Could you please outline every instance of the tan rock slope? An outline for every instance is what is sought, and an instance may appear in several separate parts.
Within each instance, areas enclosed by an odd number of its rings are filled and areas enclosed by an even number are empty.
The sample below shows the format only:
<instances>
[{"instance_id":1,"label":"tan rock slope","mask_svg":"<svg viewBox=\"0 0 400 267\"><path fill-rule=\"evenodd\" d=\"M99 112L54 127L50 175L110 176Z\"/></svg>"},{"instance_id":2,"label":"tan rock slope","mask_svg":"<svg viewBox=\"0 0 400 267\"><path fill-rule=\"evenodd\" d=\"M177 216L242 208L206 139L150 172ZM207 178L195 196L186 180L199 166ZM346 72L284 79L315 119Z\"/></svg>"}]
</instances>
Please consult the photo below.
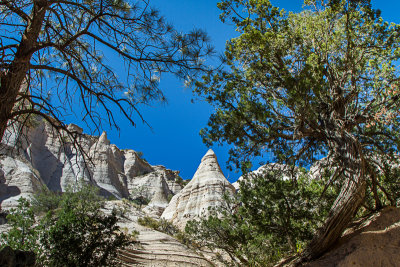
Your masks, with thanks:
<instances>
[{"instance_id":1,"label":"tan rock slope","mask_svg":"<svg viewBox=\"0 0 400 267\"><path fill-rule=\"evenodd\" d=\"M143 212L129 205L129 203L121 201L109 201L104 211L110 214L113 208L119 208L127 211L127 213L122 217L118 223L122 230L128 230L128 232L134 229L138 231L139 233L137 240L139 244L120 250L118 258L121 260L122 266L170 267L175 266L183 267L190 266L204 267L215 266L223 266L214 260L215 254L211 254L203 255L203 251L198 251L188 247L169 235L151 229L138 224L138 218L145 216Z\"/></svg>"},{"instance_id":2,"label":"tan rock slope","mask_svg":"<svg viewBox=\"0 0 400 267\"><path fill-rule=\"evenodd\" d=\"M168 206L163 213L161 217L171 221L180 228L184 228L188 220L194 219L199 217L208 215L208 208L213 207L222 206L224 202L223 197L224 192L234 193L235 189L227 180L223 174L217 160L215 153L210 149L202 159L198 168L191 181L176 195L172 198Z\"/></svg>"},{"instance_id":3,"label":"tan rock slope","mask_svg":"<svg viewBox=\"0 0 400 267\"><path fill-rule=\"evenodd\" d=\"M361 221L351 229L347 230L338 242L334 249L327 253L318 260L308 264L305 266L312 267L345 267L349 266L360 267L376 267L374 266L395 267L400 266L400 208L388 207L367 219Z\"/></svg>"}]
</instances>

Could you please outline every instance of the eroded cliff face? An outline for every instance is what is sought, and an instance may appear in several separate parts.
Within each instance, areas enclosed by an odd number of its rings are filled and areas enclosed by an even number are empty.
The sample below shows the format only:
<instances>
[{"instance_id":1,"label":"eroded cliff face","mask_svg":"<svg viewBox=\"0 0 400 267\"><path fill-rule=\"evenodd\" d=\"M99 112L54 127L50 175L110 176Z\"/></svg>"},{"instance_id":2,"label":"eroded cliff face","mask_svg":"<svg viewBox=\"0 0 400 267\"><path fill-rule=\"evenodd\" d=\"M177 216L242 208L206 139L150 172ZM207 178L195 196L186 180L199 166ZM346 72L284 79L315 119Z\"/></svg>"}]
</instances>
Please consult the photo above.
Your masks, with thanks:
<instances>
[{"instance_id":1,"label":"eroded cliff face","mask_svg":"<svg viewBox=\"0 0 400 267\"><path fill-rule=\"evenodd\" d=\"M227 180L223 174L217 160L215 153L210 149L202 159L198 168L191 181L176 195L172 198L168 206L164 211L161 217L171 221L180 228L183 229L188 221L204 216L209 215L209 208L222 206L225 202L223 198L224 193L234 193L235 189Z\"/></svg>"},{"instance_id":2,"label":"eroded cliff face","mask_svg":"<svg viewBox=\"0 0 400 267\"><path fill-rule=\"evenodd\" d=\"M121 150L116 146L110 143L105 132L99 137L82 134L82 129L74 124L69 125L67 129L81 134L77 140L82 150L77 149L65 133L59 135L49 124L42 121L35 121L32 126L24 128L19 135L17 129L11 127L0 145L0 200L3 207L15 205L15 200L21 196L28 196L40 190L44 185L53 191L65 191L68 186L73 186L82 181L92 184L100 188L100 193L105 196L113 196L117 198L127 198L132 197L138 187L146 187L146 197L152 198L161 191L167 196L176 194L181 190L179 172L169 170L162 166L153 166L139 157L138 153L131 149ZM157 205L160 201L152 203ZM161 206L165 206L164 202Z\"/></svg>"}]
</instances>

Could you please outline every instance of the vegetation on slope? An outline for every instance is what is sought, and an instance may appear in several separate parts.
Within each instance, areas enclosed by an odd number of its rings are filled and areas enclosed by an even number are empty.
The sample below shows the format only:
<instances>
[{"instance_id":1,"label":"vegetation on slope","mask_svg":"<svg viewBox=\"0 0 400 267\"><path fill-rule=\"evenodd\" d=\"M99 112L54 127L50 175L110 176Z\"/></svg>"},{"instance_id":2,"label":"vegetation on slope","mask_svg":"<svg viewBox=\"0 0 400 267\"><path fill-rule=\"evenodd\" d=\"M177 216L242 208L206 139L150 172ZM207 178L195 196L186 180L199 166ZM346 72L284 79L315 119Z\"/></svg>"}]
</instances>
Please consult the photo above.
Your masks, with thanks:
<instances>
[{"instance_id":1,"label":"vegetation on slope","mask_svg":"<svg viewBox=\"0 0 400 267\"><path fill-rule=\"evenodd\" d=\"M1 235L1 247L8 245L15 249L35 252L38 266L110 266L116 263L117 250L133 242L133 237L121 231L117 225L117 213L114 209L110 215L106 215L100 210L104 200L98 196L96 188L89 186L84 186L74 193L71 189L64 193L59 194L48 191L38 194L31 202L21 197L17 209L12 209L7 217L9 224L13 227L10 231Z\"/></svg>"}]
</instances>

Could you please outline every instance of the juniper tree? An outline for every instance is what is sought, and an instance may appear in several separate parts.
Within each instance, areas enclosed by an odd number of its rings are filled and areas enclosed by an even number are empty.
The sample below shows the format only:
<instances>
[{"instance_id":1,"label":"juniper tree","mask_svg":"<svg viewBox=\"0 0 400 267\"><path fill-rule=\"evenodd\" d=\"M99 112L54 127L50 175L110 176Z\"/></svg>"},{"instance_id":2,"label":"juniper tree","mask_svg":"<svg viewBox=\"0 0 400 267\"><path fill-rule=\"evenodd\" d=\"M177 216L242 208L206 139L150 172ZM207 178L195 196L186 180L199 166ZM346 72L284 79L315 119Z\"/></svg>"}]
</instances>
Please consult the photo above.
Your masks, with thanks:
<instances>
[{"instance_id":1,"label":"juniper tree","mask_svg":"<svg viewBox=\"0 0 400 267\"><path fill-rule=\"evenodd\" d=\"M208 127L201 133L208 144L215 142L226 142L235 146L231 151L231 159L238 166L247 166L253 157L272 151L279 162L309 166L323 154L329 157L334 171L327 185L335 181L343 185L324 225L317 233L302 254L302 261L316 258L329 248L340 236L363 202L367 185L371 185L373 194L378 195L379 185L375 173L381 161L394 162L399 149L399 70L397 62L400 55L399 26L383 21L378 10L373 9L368 1L322 1L306 0L304 10L298 13L288 13L265 0L226 0L219 3L222 21L234 23L241 36L231 39L227 44L225 54L225 68L216 73L205 76L204 80L197 82L197 91L216 107L216 112L210 116Z\"/></svg>"},{"instance_id":2,"label":"juniper tree","mask_svg":"<svg viewBox=\"0 0 400 267\"><path fill-rule=\"evenodd\" d=\"M201 31L195 30L187 34L180 34L160 16L159 12L151 7L148 0L0 0L0 138L2 138L7 125L13 120L24 120L30 113L39 115L58 128L64 126L62 118L65 114L74 113L98 129L104 120L118 128L113 111L118 110L133 124L135 120L132 116L136 114L142 119L137 105L154 100L163 100L164 96L158 82L161 74L167 72L174 73L178 78L186 79L205 69L202 57L210 54L212 50L207 44L207 36ZM113 70L117 67L126 70L118 74ZM74 103L80 100L80 106ZM51 101L48 96L54 96Z\"/></svg>"}]
</instances>

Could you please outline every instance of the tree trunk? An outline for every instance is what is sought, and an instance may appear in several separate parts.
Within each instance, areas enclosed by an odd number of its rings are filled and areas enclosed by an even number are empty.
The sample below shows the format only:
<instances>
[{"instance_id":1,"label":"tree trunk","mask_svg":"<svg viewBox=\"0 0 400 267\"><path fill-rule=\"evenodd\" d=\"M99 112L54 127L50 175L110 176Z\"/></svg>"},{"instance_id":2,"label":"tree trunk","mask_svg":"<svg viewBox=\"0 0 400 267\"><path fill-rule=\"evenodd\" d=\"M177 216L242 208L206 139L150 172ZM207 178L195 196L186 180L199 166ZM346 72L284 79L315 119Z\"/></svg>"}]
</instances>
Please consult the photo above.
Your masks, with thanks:
<instances>
[{"instance_id":1,"label":"tree trunk","mask_svg":"<svg viewBox=\"0 0 400 267\"><path fill-rule=\"evenodd\" d=\"M346 133L337 134L330 138L329 144L340 164L343 170L342 176L344 183L339 194L332 207L327 219L322 228L319 229L313 239L302 254L300 262L309 261L317 258L333 246L334 244L342 234L360 207L364 200L366 188L366 182L364 177L366 166L361 147L357 140L350 134Z\"/></svg>"},{"instance_id":2,"label":"tree trunk","mask_svg":"<svg viewBox=\"0 0 400 267\"><path fill-rule=\"evenodd\" d=\"M17 97L22 85L26 81L30 65L30 61L37 45L39 36L47 9L49 4L47 0L37 0L32 2L34 2L29 22L26 22L27 26L23 35L22 36L13 60L7 67L5 72L0 73L0 141L2 140L9 121L12 117L12 111L17 101Z\"/></svg>"}]
</instances>

